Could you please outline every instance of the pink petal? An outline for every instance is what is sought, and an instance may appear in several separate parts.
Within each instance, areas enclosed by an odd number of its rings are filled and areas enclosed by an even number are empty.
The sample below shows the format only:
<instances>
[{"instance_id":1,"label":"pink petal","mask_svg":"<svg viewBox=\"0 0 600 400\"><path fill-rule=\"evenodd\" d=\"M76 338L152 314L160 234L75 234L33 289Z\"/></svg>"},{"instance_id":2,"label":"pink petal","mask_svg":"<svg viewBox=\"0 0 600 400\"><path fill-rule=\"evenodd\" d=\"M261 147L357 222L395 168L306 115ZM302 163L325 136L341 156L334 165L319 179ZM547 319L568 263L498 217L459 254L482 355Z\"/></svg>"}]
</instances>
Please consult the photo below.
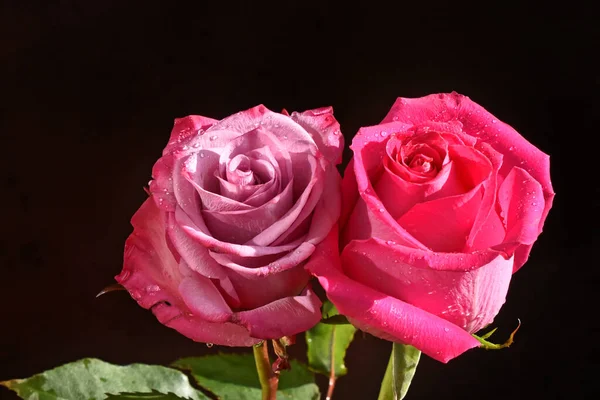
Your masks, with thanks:
<instances>
[{"instance_id":1,"label":"pink petal","mask_svg":"<svg viewBox=\"0 0 600 400\"><path fill-rule=\"evenodd\" d=\"M173 155L167 155L158 159L154 165L152 171L152 175L154 179L149 182L149 189L158 207L164 211L174 211L177 204L177 200L174 191L172 178L174 169L178 159Z\"/></svg>"},{"instance_id":2,"label":"pink petal","mask_svg":"<svg viewBox=\"0 0 600 400\"><path fill-rule=\"evenodd\" d=\"M247 267L235 262L225 254L214 252L210 253L213 259L221 265L248 279L258 279L285 271L298 265L309 257L314 252L314 245L304 242L293 251L288 253L264 266L256 267Z\"/></svg>"},{"instance_id":3,"label":"pink petal","mask_svg":"<svg viewBox=\"0 0 600 400\"><path fill-rule=\"evenodd\" d=\"M512 256L519 245L529 245L533 244L541 232L541 222L545 209L543 188L528 172L516 166L508 175L500 187L498 194L498 202L506 230L506 235L502 245L494 247L507 253L508 256ZM515 271L519 269L522 265L515 265Z\"/></svg>"},{"instance_id":4,"label":"pink petal","mask_svg":"<svg viewBox=\"0 0 600 400\"><path fill-rule=\"evenodd\" d=\"M259 278L258 282L256 277L250 278L235 272L230 272L230 277L236 292L239 296L244 309L251 309L258 308L282 298L292 296L302 291L307 285L311 277L309 273L305 271L302 265L297 264L291 268ZM256 289L260 286L260 290Z\"/></svg>"},{"instance_id":5,"label":"pink petal","mask_svg":"<svg viewBox=\"0 0 600 400\"><path fill-rule=\"evenodd\" d=\"M324 182L324 188L319 201L315 207L314 212L312 216L310 228L306 237L307 242L314 244L320 243L330 232L333 227L337 228L337 223L341 209L341 199L340 186L341 180L336 167L330 164L325 171Z\"/></svg>"},{"instance_id":6,"label":"pink petal","mask_svg":"<svg viewBox=\"0 0 600 400\"><path fill-rule=\"evenodd\" d=\"M475 332L491 323L505 301L512 273L513 259L506 260L499 254L489 262L468 271L438 270L412 265L411 249L373 239L351 242L344 250L341 257L344 272L352 279L380 292L413 305L447 320L470 332Z\"/></svg>"},{"instance_id":7,"label":"pink petal","mask_svg":"<svg viewBox=\"0 0 600 400\"><path fill-rule=\"evenodd\" d=\"M225 270L209 256L207 248L200 243L193 240L179 225L175 219L175 214L169 213L168 220L167 231L172 244L177 251L186 262L190 269L208 278L215 279L227 279Z\"/></svg>"},{"instance_id":8,"label":"pink petal","mask_svg":"<svg viewBox=\"0 0 600 400\"><path fill-rule=\"evenodd\" d=\"M314 293L307 287L302 294L277 300L264 306L255 309L234 314L234 318L235 322L243 326L250 331L250 335L255 338L266 339L276 339L306 331L311 328L319 322L321 318L321 314L320 307L322 303Z\"/></svg>"},{"instance_id":9,"label":"pink petal","mask_svg":"<svg viewBox=\"0 0 600 400\"><path fill-rule=\"evenodd\" d=\"M274 222L266 229L247 242L248 245L256 245L267 246L273 244L276 246L282 243L274 243L277 239L288 231L293 231L296 225L302 222L313 210L321 196L323 188L323 171L318 167L317 162L314 158L308 157L307 162L304 166L311 175L311 179L304 186L300 196L296 197L297 199L293 206L280 218ZM296 175L293 182L296 183ZM301 179L299 174L297 178Z\"/></svg>"},{"instance_id":10,"label":"pink petal","mask_svg":"<svg viewBox=\"0 0 600 400\"><path fill-rule=\"evenodd\" d=\"M340 230L344 228L354 208L359 197L358 188L354 171L354 158L352 158L347 165L343 175L341 186L341 211L339 221Z\"/></svg>"},{"instance_id":11,"label":"pink petal","mask_svg":"<svg viewBox=\"0 0 600 400\"><path fill-rule=\"evenodd\" d=\"M333 115L333 107L324 107L318 109L308 110L301 113L293 112L291 118L309 132L319 149L328 160L333 164L339 164L341 160L344 143L344 138L340 130L340 125Z\"/></svg>"},{"instance_id":12,"label":"pink petal","mask_svg":"<svg viewBox=\"0 0 600 400\"><path fill-rule=\"evenodd\" d=\"M171 135L169 142L163 151L163 156L173 151L189 144L190 138L201 134L218 121L211 118L195 115L190 115L185 117L176 119L175 120Z\"/></svg>"},{"instance_id":13,"label":"pink petal","mask_svg":"<svg viewBox=\"0 0 600 400\"><path fill-rule=\"evenodd\" d=\"M292 189L293 185L293 180L282 192L274 197L268 202L259 207L247 210L225 211L202 210L202 215L207 227L215 238L219 240L240 244L248 242L252 238L265 231L282 219L282 217L288 213L293 205Z\"/></svg>"},{"instance_id":14,"label":"pink petal","mask_svg":"<svg viewBox=\"0 0 600 400\"><path fill-rule=\"evenodd\" d=\"M220 293L214 285L211 280L200 275L196 274L195 276L189 276L182 280L179 286L179 291L183 300L193 314L198 316L202 319L209 322L226 322L231 318L232 314L231 310Z\"/></svg>"},{"instance_id":15,"label":"pink petal","mask_svg":"<svg viewBox=\"0 0 600 400\"><path fill-rule=\"evenodd\" d=\"M443 192L456 194L456 186L447 180L452 168L452 163L447 163L436 177L424 183L416 183L406 181L395 174L385 167L378 181L374 185L375 191L389 214L395 219L399 218L416 204L426 201L431 198L434 194L440 197L439 192L444 188L449 188Z\"/></svg>"},{"instance_id":16,"label":"pink petal","mask_svg":"<svg viewBox=\"0 0 600 400\"><path fill-rule=\"evenodd\" d=\"M247 347L252 346L260 342L261 340L251 337L247 329L239 325L232 323L212 323L203 320L199 317L185 314L181 314L166 321L160 321L165 325L176 330L185 336L197 342L208 343L219 345L235 347Z\"/></svg>"},{"instance_id":17,"label":"pink petal","mask_svg":"<svg viewBox=\"0 0 600 400\"><path fill-rule=\"evenodd\" d=\"M482 191L480 185L466 194L442 198L415 205L398 220L398 224L414 237L430 249L437 252L460 252L465 246L467 238L480 206L482 197Z\"/></svg>"},{"instance_id":18,"label":"pink petal","mask_svg":"<svg viewBox=\"0 0 600 400\"><path fill-rule=\"evenodd\" d=\"M288 149L283 142L283 138L274 133L269 131L262 126L247 132L226 144L224 148L220 149L220 158L219 160L221 177L225 177L226 171L226 167L229 161L238 155L247 155L253 158L265 160L271 164L277 171L284 186L294 176L292 172L292 161Z\"/></svg>"},{"instance_id":19,"label":"pink petal","mask_svg":"<svg viewBox=\"0 0 600 400\"><path fill-rule=\"evenodd\" d=\"M160 211L152 199L147 199L132 218L132 223L134 231L127 240L125 247L124 264L123 270L115 279L126 288L134 299L143 307L152 311L161 323L174 329L193 340L231 346L250 346L258 342L254 339L249 337L248 331L242 327L231 323L211 323L190 315L190 311L179 295L179 284L184 278L179 270L179 266L169 249L165 237L165 226Z\"/></svg>"},{"instance_id":20,"label":"pink petal","mask_svg":"<svg viewBox=\"0 0 600 400\"><path fill-rule=\"evenodd\" d=\"M442 362L446 362L471 348L479 346L479 342L466 331L443 319L395 298L387 296L349 278L342 273L337 246L337 236L333 229L331 234L319 245L306 267L312 273L318 277L329 298L343 315L347 316L360 329L385 339L412 345L433 358Z\"/></svg>"},{"instance_id":21,"label":"pink petal","mask_svg":"<svg viewBox=\"0 0 600 400\"><path fill-rule=\"evenodd\" d=\"M277 254L295 249L301 242L293 242L277 246L260 246L242 245L220 241L211 236L205 225L197 225L190 218L190 217L178 208L175 213L175 222L194 240L205 247L210 248L211 250L243 257L260 257L273 254Z\"/></svg>"}]
</instances>

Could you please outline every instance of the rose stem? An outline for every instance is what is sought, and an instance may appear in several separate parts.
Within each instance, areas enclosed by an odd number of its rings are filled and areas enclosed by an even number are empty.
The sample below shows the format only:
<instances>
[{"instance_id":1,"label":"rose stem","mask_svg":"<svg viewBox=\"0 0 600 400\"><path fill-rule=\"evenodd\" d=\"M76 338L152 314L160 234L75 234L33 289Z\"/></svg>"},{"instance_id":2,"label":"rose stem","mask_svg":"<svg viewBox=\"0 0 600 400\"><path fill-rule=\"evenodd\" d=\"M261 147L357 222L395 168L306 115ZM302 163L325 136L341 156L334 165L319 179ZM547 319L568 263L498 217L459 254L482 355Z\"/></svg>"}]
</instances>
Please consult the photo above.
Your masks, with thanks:
<instances>
[{"instance_id":1,"label":"rose stem","mask_svg":"<svg viewBox=\"0 0 600 400\"><path fill-rule=\"evenodd\" d=\"M333 395L334 390L336 381L335 371L335 367L331 367L332 371L330 372L329 383L326 399L327 400L331 400Z\"/></svg>"},{"instance_id":2,"label":"rose stem","mask_svg":"<svg viewBox=\"0 0 600 400\"><path fill-rule=\"evenodd\" d=\"M262 390L262 400L276 400L276 395L278 384L278 375L273 372L269 357L267 341L264 341L252 347L257 370Z\"/></svg>"}]
</instances>

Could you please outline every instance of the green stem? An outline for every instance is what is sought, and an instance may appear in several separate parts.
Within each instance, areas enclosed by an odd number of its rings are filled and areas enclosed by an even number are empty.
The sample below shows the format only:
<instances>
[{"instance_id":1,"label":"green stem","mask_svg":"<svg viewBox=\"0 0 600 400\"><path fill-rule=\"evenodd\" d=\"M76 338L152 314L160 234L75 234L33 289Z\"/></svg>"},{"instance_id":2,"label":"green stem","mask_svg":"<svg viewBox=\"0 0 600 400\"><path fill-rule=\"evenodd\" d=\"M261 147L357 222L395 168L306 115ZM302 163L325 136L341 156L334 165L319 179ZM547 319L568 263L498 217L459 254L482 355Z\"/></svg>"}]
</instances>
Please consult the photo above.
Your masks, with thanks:
<instances>
[{"instance_id":1,"label":"green stem","mask_svg":"<svg viewBox=\"0 0 600 400\"><path fill-rule=\"evenodd\" d=\"M278 386L278 375L273 372L269 357L267 341L264 341L252 347L260 383L262 390L262 400L276 400L276 394Z\"/></svg>"},{"instance_id":2,"label":"green stem","mask_svg":"<svg viewBox=\"0 0 600 400\"><path fill-rule=\"evenodd\" d=\"M385 374L382 383L379 395L378 400L403 400L407 393L416 370L420 357L421 352L414 347L397 343L393 343L393 347Z\"/></svg>"}]
</instances>

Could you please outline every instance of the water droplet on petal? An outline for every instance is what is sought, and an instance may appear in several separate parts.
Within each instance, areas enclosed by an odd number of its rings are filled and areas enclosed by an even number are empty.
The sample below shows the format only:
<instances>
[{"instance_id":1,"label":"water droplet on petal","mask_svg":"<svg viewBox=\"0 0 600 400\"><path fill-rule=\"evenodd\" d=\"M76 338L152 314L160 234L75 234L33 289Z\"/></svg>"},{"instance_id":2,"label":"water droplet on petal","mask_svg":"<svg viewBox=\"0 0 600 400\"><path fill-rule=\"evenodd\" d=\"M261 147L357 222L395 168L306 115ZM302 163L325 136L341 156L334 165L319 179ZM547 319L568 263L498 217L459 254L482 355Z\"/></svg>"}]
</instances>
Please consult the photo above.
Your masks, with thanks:
<instances>
[{"instance_id":1,"label":"water droplet on petal","mask_svg":"<svg viewBox=\"0 0 600 400\"><path fill-rule=\"evenodd\" d=\"M444 330L445 332L449 332L450 329L447 327L445 327Z\"/></svg>"},{"instance_id":2,"label":"water droplet on petal","mask_svg":"<svg viewBox=\"0 0 600 400\"><path fill-rule=\"evenodd\" d=\"M212 348L213 347L213 343L206 343L206 345L208 348Z\"/></svg>"},{"instance_id":3,"label":"water droplet on petal","mask_svg":"<svg viewBox=\"0 0 600 400\"><path fill-rule=\"evenodd\" d=\"M381 130L380 135L383 137L387 136L387 132L386 131L382 131Z\"/></svg>"},{"instance_id":4,"label":"water droplet on petal","mask_svg":"<svg viewBox=\"0 0 600 400\"><path fill-rule=\"evenodd\" d=\"M386 210L384 208L380 208L379 211L379 212L383 212L382 213Z\"/></svg>"},{"instance_id":5,"label":"water droplet on petal","mask_svg":"<svg viewBox=\"0 0 600 400\"><path fill-rule=\"evenodd\" d=\"M494 124L498 121L496 119L492 119L492 123Z\"/></svg>"},{"instance_id":6,"label":"water droplet on petal","mask_svg":"<svg viewBox=\"0 0 600 400\"><path fill-rule=\"evenodd\" d=\"M205 157L205 153L204 152L200 152L199 155L202 159L203 158Z\"/></svg>"},{"instance_id":7,"label":"water droplet on petal","mask_svg":"<svg viewBox=\"0 0 600 400\"><path fill-rule=\"evenodd\" d=\"M210 140L213 141L217 139L217 137L218 136L214 135L210 137Z\"/></svg>"}]
</instances>

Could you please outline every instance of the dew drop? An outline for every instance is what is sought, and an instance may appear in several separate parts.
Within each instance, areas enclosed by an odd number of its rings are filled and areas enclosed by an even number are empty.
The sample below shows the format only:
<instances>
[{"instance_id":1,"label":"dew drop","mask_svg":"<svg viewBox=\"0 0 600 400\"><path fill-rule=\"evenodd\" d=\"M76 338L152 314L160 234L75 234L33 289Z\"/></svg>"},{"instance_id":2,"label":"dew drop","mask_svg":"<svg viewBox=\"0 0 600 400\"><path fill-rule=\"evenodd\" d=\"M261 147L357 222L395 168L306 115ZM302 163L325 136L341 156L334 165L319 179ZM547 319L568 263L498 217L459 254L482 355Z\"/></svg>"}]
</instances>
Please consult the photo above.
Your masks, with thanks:
<instances>
[{"instance_id":1,"label":"dew drop","mask_svg":"<svg viewBox=\"0 0 600 400\"><path fill-rule=\"evenodd\" d=\"M445 327L444 330L445 332L449 332L450 329L447 327Z\"/></svg>"},{"instance_id":2,"label":"dew drop","mask_svg":"<svg viewBox=\"0 0 600 400\"><path fill-rule=\"evenodd\" d=\"M199 155L201 158L204 158L205 156L204 152L200 152Z\"/></svg>"},{"instance_id":3,"label":"dew drop","mask_svg":"<svg viewBox=\"0 0 600 400\"><path fill-rule=\"evenodd\" d=\"M510 151L514 150L514 146L510 146L509 148L509 152Z\"/></svg>"},{"instance_id":4,"label":"dew drop","mask_svg":"<svg viewBox=\"0 0 600 400\"><path fill-rule=\"evenodd\" d=\"M382 213L386 210L384 208L380 208L379 211L380 212Z\"/></svg>"},{"instance_id":5,"label":"dew drop","mask_svg":"<svg viewBox=\"0 0 600 400\"><path fill-rule=\"evenodd\" d=\"M215 345L212 343L206 343L206 346L209 348L211 348Z\"/></svg>"},{"instance_id":6,"label":"dew drop","mask_svg":"<svg viewBox=\"0 0 600 400\"><path fill-rule=\"evenodd\" d=\"M381 130L380 135L383 137L387 136L387 132L386 131L382 131Z\"/></svg>"},{"instance_id":7,"label":"dew drop","mask_svg":"<svg viewBox=\"0 0 600 400\"><path fill-rule=\"evenodd\" d=\"M389 245L395 245L396 243L394 241L390 240L389 239L386 243Z\"/></svg>"},{"instance_id":8,"label":"dew drop","mask_svg":"<svg viewBox=\"0 0 600 400\"><path fill-rule=\"evenodd\" d=\"M217 139L217 137L218 136L214 135L210 137L210 140L213 141Z\"/></svg>"},{"instance_id":9,"label":"dew drop","mask_svg":"<svg viewBox=\"0 0 600 400\"><path fill-rule=\"evenodd\" d=\"M492 119L492 124L494 124L498 121L496 119Z\"/></svg>"}]
</instances>

